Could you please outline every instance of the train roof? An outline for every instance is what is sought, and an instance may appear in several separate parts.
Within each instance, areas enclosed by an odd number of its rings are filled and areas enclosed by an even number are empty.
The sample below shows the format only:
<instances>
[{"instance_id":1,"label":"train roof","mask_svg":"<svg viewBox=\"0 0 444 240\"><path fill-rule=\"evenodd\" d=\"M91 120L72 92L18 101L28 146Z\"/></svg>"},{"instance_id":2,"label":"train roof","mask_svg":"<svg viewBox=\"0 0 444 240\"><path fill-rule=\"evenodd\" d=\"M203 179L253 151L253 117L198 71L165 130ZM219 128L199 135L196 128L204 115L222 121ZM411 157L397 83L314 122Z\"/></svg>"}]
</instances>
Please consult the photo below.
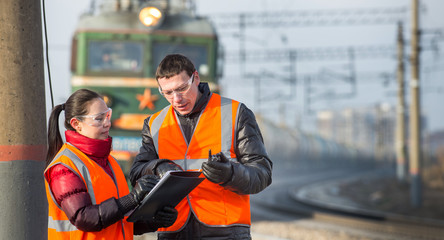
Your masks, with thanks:
<instances>
[{"instance_id":1,"label":"train roof","mask_svg":"<svg viewBox=\"0 0 444 240\"><path fill-rule=\"evenodd\" d=\"M153 29L145 26L138 20L138 13L129 11L120 11L118 12L107 12L99 14L82 14L76 28L76 32L144 32L148 33L163 32L170 32L191 34L209 36L215 37L216 32L212 24L208 19L203 17L193 16L191 14L185 13L168 14L159 27Z\"/></svg>"}]
</instances>

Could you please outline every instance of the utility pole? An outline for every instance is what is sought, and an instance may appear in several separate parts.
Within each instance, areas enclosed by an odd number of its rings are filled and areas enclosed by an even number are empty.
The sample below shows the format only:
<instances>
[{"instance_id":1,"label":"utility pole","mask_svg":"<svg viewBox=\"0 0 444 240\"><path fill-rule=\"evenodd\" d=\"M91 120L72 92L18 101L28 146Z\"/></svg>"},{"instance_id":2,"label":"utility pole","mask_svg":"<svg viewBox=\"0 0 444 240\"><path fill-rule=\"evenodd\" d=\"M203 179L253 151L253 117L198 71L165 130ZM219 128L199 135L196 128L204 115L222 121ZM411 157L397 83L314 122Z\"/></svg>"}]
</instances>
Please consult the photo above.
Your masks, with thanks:
<instances>
[{"instance_id":1,"label":"utility pole","mask_svg":"<svg viewBox=\"0 0 444 240\"><path fill-rule=\"evenodd\" d=\"M305 113L310 114L312 113L311 104L311 96L312 92L311 81L311 76L306 76L304 80L304 85L305 101L304 103Z\"/></svg>"},{"instance_id":2,"label":"utility pole","mask_svg":"<svg viewBox=\"0 0 444 240\"><path fill-rule=\"evenodd\" d=\"M353 47L349 47L348 52L350 63L350 71L349 82L351 85L351 89L352 89L350 94L349 95L348 93L349 97L353 97L357 95L357 87L356 78L355 53L355 49L354 51Z\"/></svg>"},{"instance_id":3,"label":"utility pole","mask_svg":"<svg viewBox=\"0 0 444 240\"><path fill-rule=\"evenodd\" d=\"M407 173L407 165L405 135L405 102L404 73L405 69L404 60L404 48L403 31L403 27L401 22L399 22L398 25L397 43L398 61L397 71L398 89L397 121L396 128L396 135L395 148L396 152L397 164L397 175L398 181L405 181Z\"/></svg>"},{"instance_id":4,"label":"utility pole","mask_svg":"<svg viewBox=\"0 0 444 240\"><path fill-rule=\"evenodd\" d=\"M290 77L290 94L291 98L296 98L296 94L297 90L296 86L297 86L296 64L297 58L297 51L293 49L289 51L289 59L290 67L289 65Z\"/></svg>"},{"instance_id":5,"label":"utility pole","mask_svg":"<svg viewBox=\"0 0 444 240\"><path fill-rule=\"evenodd\" d=\"M244 78L246 73L246 58L245 33L246 29L245 22L245 14L240 14L239 17L239 36L240 46L239 51L240 59L240 65L241 77Z\"/></svg>"},{"instance_id":6,"label":"utility pole","mask_svg":"<svg viewBox=\"0 0 444 240\"><path fill-rule=\"evenodd\" d=\"M375 127L376 131L375 141L376 139L375 148L375 157L378 162L382 161L384 158L383 147L384 149L383 131L384 133L383 124L383 119L382 114L383 116L382 108L382 104L379 104L375 106L376 112Z\"/></svg>"},{"instance_id":7,"label":"utility pole","mask_svg":"<svg viewBox=\"0 0 444 240\"><path fill-rule=\"evenodd\" d=\"M261 115L261 97L262 99L261 92L261 76L258 76L255 80L254 78L255 86L256 86L255 91L256 89L255 98L255 105L254 105L256 109L257 114Z\"/></svg>"},{"instance_id":8,"label":"utility pole","mask_svg":"<svg viewBox=\"0 0 444 240\"><path fill-rule=\"evenodd\" d=\"M412 0L412 25L411 48L411 75L410 88L411 92L410 115L410 155L409 153L410 160L411 200L412 207L420 207L422 204L422 190L421 167L421 137L420 106L419 63L419 47L418 14L418 0Z\"/></svg>"},{"instance_id":9,"label":"utility pole","mask_svg":"<svg viewBox=\"0 0 444 240\"><path fill-rule=\"evenodd\" d=\"M0 211L2 218L0 222L0 239L47 239L47 232L48 212L43 175L47 147L46 140L46 114L43 57L41 5L41 1L13 0L15 1L2 1L0 12L0 103L0 204Z\"/></svg>"}]
</instances>

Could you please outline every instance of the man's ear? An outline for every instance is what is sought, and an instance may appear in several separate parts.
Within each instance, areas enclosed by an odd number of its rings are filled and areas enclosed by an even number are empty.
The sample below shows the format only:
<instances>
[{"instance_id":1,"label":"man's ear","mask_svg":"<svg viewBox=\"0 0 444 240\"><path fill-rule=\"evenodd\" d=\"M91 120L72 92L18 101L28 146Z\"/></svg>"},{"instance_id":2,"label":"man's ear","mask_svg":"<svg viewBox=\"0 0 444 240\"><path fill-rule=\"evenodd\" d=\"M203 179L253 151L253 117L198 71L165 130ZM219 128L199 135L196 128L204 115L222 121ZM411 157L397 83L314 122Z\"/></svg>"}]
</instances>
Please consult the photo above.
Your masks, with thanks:
<instances>
[{"instance_id":1,"label":"man's ear","mask_svg":"<svg viewBox=\"0 0 444 240\"><path fill-rule=\"evenodd\" d=\"M197 83L198 86L200 82L200 77L197 71L194 73L194 79L195 77L194 82Z\"/></svg>"}]
</instances>

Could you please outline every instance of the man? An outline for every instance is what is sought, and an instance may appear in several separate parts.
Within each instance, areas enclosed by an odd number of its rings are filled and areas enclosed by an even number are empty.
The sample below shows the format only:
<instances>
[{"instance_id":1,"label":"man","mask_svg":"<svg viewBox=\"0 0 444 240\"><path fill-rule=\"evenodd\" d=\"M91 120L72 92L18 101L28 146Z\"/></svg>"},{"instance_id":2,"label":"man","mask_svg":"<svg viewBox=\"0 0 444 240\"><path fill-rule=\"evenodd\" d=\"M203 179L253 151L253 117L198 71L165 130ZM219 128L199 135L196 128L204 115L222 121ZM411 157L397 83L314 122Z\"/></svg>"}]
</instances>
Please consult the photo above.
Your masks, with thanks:
<instances>
[{"instance_id":1,"label":"man","mask_svg":"<svg viewBox=\"0 0 444 240\"><path fill-rule=\"evenodd\" d=\"M173 54L165 57L158 66L156 76L160 92L171 104L159 112L154 114L145 120L142 132L143 141L141 149L132 166L130 176L133 185L143 175L151 174L161 177L169 170L201 170L206 179L175 207L179 213L177 220L171 227L159 229L158 239L251 239L250 230L251 221L250 214L249 194L258 193L272 183L272 163L268 156L264 146L262 137L253 113L243 104L211 92L207 83L201 83L199 75L191 61L183 55ZM208 152L217 153L211 156Z\"/></svg>"}]
</instances>

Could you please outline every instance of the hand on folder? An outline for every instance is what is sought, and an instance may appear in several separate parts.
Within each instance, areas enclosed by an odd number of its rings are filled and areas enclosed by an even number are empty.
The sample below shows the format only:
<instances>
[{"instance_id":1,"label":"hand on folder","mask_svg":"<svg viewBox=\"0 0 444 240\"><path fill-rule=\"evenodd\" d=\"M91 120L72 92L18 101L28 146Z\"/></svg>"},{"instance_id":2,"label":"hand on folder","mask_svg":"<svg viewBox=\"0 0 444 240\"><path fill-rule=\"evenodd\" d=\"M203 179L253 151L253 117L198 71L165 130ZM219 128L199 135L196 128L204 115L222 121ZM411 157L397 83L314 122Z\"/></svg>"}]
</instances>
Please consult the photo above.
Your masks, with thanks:
<instances>
[{"instance_id":1,"label":"hand on folder","mask_svg":"<svg viewBox=\"0 0 444 240\"><path fill-rule=\"evenodd\" d=\"M136 203L137 201L138 205L147 193L148 194L158 182L159 178L155 176L149 175L144 175L144 176L137 180L136 183L135 187L133 189L130 193Z\"/></svg>"},{"instance_id":2,"label":"hand on folder","mask_svg":"<svg viewBox=\"0 0 444 240\"><path fill-rule=\"evenodd\" d=\"M183 169L177 164L170 160L166 159L161 159L160 162L155 169L155 173L161 178L169 171L183 171Z\"/></svg>"},{"instance_id":3,"label":"hand on folder","mask_svg":"<svg viewBox=\"0 0 444 240\"><path fill-rule=\"evenodd\" d=\"M128 217L128 221L133 222L140 221L151 222L156 221L163 226L174 223L177 216L177 211L173 208L183 199L197 186L205 179L201 177L200 178L201 172L195 171L168 171L165 175L147 195Z\"/></svg>"},{"instance_id":4,"label":"hand on folder","mask_svg":"<svg viewBox=\"0 0 444 240\"><path fill-rule=\"evenodd\" d=\"M174 207L166 206L159 210L153 218L153 224L157 227L168 227L172 225L176 220L177 218L178 212Z\"/></svg>"}]
</instances>

